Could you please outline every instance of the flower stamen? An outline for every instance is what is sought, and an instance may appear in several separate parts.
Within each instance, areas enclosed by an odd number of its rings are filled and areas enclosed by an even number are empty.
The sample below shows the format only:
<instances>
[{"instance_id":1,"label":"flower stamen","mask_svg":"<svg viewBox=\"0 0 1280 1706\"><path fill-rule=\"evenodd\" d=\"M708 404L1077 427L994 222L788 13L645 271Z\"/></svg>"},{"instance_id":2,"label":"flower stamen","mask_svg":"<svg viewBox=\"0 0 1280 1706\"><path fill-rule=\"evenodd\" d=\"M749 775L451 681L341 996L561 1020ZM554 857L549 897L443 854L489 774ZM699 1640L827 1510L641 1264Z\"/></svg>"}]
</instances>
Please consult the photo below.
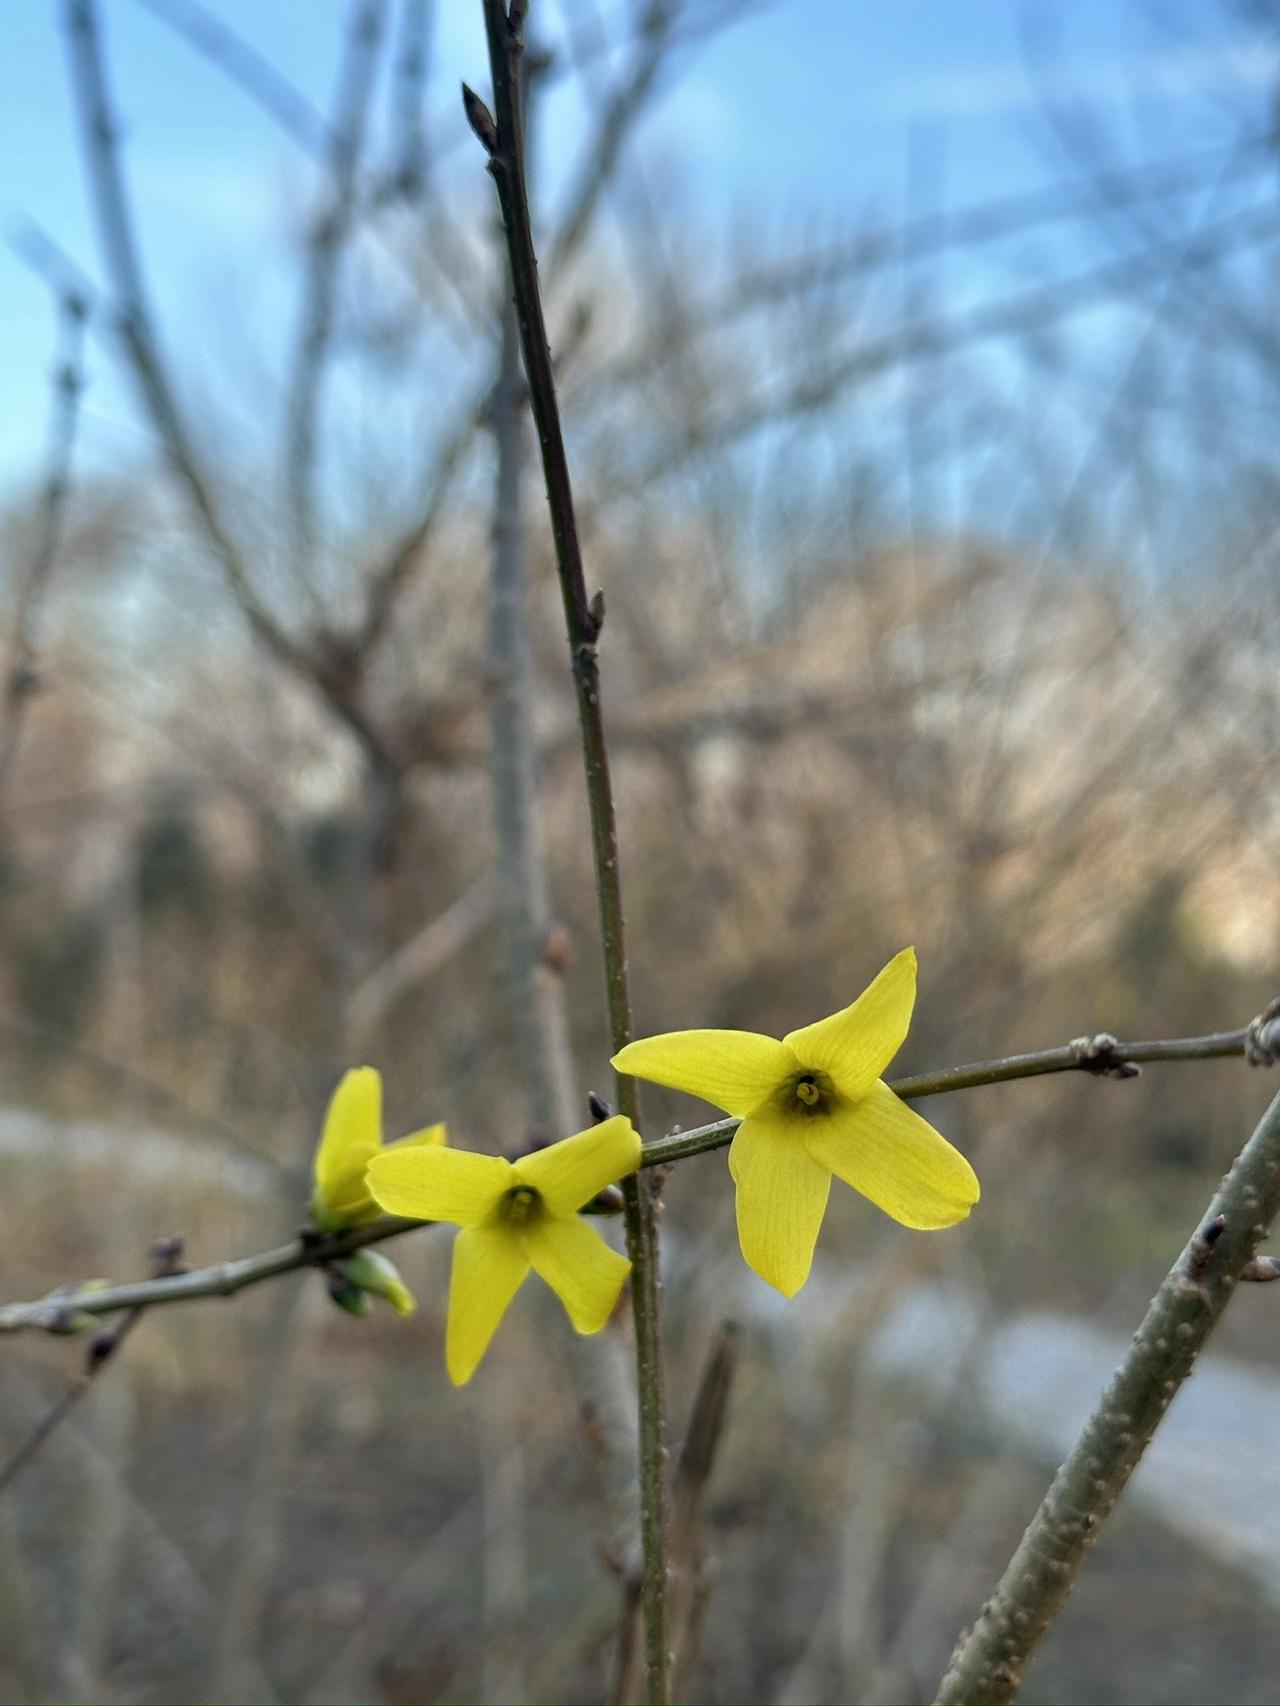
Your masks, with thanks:
<instances>
[{"instance_id":1,"label":"flower stamen","mask_svg":"<svg viewBox=\"0 0 1280 1706\"><path fill-rule=\"evenodd\" d=\"M809 1074L805 1074L798 1079L795 1085L795 1094L798 1100L808 1108L816 1107L821 1099L821 1092L813 1076Z\"/></svg>"},{"instance_id":2,"label":"flower stamen","mask_svg":"<svg viewBox=\"0 0 1280 1706\"><path fill-rule=\"evenodd\" d=\"M537 1191L525 1186L518 1186L508 1192L503 1207L503 1217L512 1225L526 1225L532 1218L540 1200Z\"/></svg>"}]
</instances>

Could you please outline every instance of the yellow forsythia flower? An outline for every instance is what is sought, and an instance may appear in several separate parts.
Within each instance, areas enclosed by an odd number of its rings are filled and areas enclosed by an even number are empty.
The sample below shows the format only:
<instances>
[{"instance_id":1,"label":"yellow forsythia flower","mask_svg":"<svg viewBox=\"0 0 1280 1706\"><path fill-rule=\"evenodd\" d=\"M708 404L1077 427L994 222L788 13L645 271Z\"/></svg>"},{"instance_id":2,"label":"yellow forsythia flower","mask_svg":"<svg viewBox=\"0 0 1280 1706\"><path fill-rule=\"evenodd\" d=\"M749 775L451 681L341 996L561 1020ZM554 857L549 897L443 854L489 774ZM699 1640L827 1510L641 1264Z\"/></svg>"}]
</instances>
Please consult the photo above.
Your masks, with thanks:
<instances>
[{"instance_id":1,"label":"yellow forsythia flower","mask_svg":"<svg viewBox=\"0 0 1280 1706\"><path fill-rule=\"evenodd\" d=\"M380 1212L364 1178L370 1160L382 1151L382 1086L379 1072L367 1066L347 1071L332 1095L314 1160L314 1186L310 1208L315 1222L323 1231L338 1231L376 1218ZM438 1124L413 1133L386 1147L390 1150L445 1145L446 1126Z\"/></svg>"},{"instance_id":2,"label":"yellow forsythia flower","mask_svg":"<svg viewBox=\"0 0 1280 1706\"><path fill-rule=\"evenodd\" d=\"M748 1265L785 1295L794 1296L808 1276L834 1173L900 1223L916 1229L938 1229L965 1220L981 1191L970 1163L925 1120L894 1094L879 1078L906 1038L915 998L916 956L910 947L897 955L850 1007L778 1040L755 1033L709 1029L671 1033L631 1042L612 1061L618 1071L697 1095L742 1120L730 1149L741 1251Z\"/></svg>"},{"instance_id":3,"label":"yellow forsythia flower","mask_svg":"<svg viewBox=\"0 0 1280 1706\"><path fill-rule=\"evenodd\" d=\"M454 1241L446 1339L446 1366L454 1384L466 1385L480 1362L505 1311L531 1268L556 1292L577 1332L590 1335L605 1326L631 1266L576 1212L600 1191L636 1169L642 1156L640 1138L625 1117L617 1116L512 1163L500 1157L445 1148L389 1149L373 1157L368 1170L369 1187L382 1207L397 1215L452 1223L461 1228Z\"/></svg>"}]
</instances>

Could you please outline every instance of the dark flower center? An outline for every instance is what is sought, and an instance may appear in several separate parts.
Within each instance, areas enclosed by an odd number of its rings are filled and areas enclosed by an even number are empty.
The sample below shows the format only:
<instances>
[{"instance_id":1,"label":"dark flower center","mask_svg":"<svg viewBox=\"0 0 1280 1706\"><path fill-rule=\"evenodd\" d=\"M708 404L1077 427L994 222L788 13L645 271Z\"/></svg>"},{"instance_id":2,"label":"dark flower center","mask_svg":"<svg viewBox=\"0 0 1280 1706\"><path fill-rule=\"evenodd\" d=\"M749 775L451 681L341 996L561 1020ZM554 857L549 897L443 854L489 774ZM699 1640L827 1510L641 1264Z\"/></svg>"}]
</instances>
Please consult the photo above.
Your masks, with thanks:
<instances>
[{"instance_id":1,"label":"dark flower center","mask_svg":"<svg viewBox=\"0 0 1280 1706\"><path fill-rule=\"evenodd\" d=\"M510 1224L518 1226L527 1224L540 1206L541 1201L538 1191L520 1184L507 1192L500 1206L500 1215Z\"/></svg>"},{"instance_id":2,"label":"dark flower center","mask_svg":"<svg viewBox=\"0 0 1280 1706\"><path fill-rule=\"evenodd\" d=\"M803 1071L792 1081L790 1094L787 1098L789 1105L796 1111L807 1116L821 1115L827 1111L831 1100L831 1086L825 1075L811 1071Z\"/></svg>"}]
</instances>

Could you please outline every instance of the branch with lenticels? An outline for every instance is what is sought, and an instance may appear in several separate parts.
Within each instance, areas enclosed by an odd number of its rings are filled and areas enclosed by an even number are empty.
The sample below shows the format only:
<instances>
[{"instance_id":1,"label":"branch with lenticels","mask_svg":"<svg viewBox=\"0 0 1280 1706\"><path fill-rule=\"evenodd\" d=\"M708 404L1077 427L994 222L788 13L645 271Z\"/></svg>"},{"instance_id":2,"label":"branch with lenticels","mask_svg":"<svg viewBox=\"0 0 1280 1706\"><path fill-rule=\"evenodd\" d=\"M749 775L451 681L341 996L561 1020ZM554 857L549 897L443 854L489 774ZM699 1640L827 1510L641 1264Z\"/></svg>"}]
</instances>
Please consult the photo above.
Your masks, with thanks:
<instances>
[{"instance_id":1,"label":"branch with lenticels","mask_svg":"<svg viewBox=\"0 0 1280 1706\"><path fill-rule=\"evenodd\" d=\"M0 1334L34 1330L58 1334L74 1330L83 1317L109 1315L122 1310L232 1296L248 1288L308 1267L321 1269L350 1253L424 1227L421 1221L385 1217L332 1236L309 1230L276 1249L166 1278L88 1290L65 1286L39 1300L0 1305ZM1063 1072L1083 1072L1098 1077L1129 1078L1146 1065L1238 1057L1255 1066L1269 1066L1280 1058L1280 1003L1277 999L1246 1027L1194 1037L1122 1042L1106 1033L1040 1051L955 1066L889 1081L900 1098L911 1100ZM642 1168L664 1166L729 1144L740 1122L728 1118L689 1130L674 1132L645 1144ZM1271 1279L1267 1258L1258 1258L1247 1279Z\"/></svg>"}]
</instances>

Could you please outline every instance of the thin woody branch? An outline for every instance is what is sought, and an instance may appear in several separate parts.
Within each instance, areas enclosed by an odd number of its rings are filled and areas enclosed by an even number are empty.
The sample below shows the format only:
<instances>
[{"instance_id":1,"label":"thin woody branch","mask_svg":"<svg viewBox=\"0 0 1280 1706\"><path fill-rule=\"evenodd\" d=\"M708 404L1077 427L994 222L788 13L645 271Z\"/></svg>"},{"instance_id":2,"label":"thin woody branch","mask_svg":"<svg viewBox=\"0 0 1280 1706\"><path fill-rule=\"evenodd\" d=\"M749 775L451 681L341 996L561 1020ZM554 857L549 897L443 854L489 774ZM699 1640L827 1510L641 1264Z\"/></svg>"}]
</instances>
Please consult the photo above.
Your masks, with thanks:
<instances>
[{"instance_id":1,"label":"thin woody branch","mask_svg":"<svg viewBox=\"0 0 1280 1706\"><path fill-rule=\"evenodd\" d=\"M421 197L427 178L429 161L424 120L424 106L428 67L428 0L403 0L393 76L393 166L385 192L412 204Z\"/></svg>"},{"instance_id":2,"label":"thin woody branch","mask_svg":"<svg viewBox=\"0 0 1280 1706\"><path fill-rule=\"evenodd\" d=\"M597 643L603 617L603 598L588 596L550 348L544 318L526 183L520 92L525 0L483 0L494 106L491 116L474 92L464 91L468 119L485 148L500 202L531 411L539 440L581 732L604 963L610 1035L615 1052L632 1037L618 838L608 750L603 723ZM659 1706L670 1698L670 1656L667 1629L667 1516L665 1428L656 1203L652 1182L637 1174L623 1182L627 1248L632 1264L631 1292L635 1329L641 1470L640 1487L646 1699ZM620 1112L637 1121L638 1101L634 1080L619 1076L615 1095Z\"/></svg>"},{"instance_id":3,"label":"thin woody branch","mask_svg":"<svg viewBox=\"0 0 1280 1706\"><path fill-rule=\"evenodd\" d=\"M961 1637L934 1706L985 1706L1012 1700L1020 1688L1025 1669L1067 1599L1090 1549L1240 1280L1254 1263L1254 1252L1280 1209L1280 1098L1276 1096L1151 1303L1128 1352L1056 1477L972 1630Z\"/></svg>"},{"instance_id":4,"label":"thin woody branch","mask_svg":"<svg viewBox=\"0 0 1280 1706\"><path fill-rule=\"evenodd\" d=\"M722 1322L703 1368L674 1476L672 1520L672 1547L676 1584L673 1628L673 1664L677 1696L689 1697L688 1687L681 1684L696 1664L711 1588L711 1561L707 1555L705 1508L707 1490L721 1444L738 1366L739 1330L735 1321Z\"/></svg>"},{"instance_id":5,"label":"thin woody branch","mask_svg":"<svg viewBox=\"0 0 1280 1706\"><path fill-rule=\"evenodd\" d=\"M684 11L680 0L649 0L636 24L637 44L633 58L604 103L582 155L577 177L570 191L562 221L552 241L546 263L547 276L555 279L578 252L587 234L600 199L616 175L625 142L659 83L671 56L672 37Z\"/></svg>"},{"instance_id":6,"label":"thin woody branch","mask_svg":"<svg viewBox=\"0 0 1280 1706\"><path fill-rule=\"evenodd\" d=\"M580 1121L581 1096L576 1088L564 973L548 950L553 932L549 885L539 817L539 774L535 733L535 672L531 605L533 581L526 496L527 473L532 448L518 329L506 279L505 234L495 220L499 281L499 366L487 415L495 450L488 611L490 797L496 847L496 890L504 959L505 1007L511 1016L529 1132L571 1132ZM606 1355L585 1340L577 1343L576 1371L584 1401L594 1415L601 1490L602 1543L622 1557L638 1556L639 1519L634 1500L639 1468L630 1362L629 1324L618 1320ZM523 95L526 104L538 84L526 60Z\"/></svg>"},{"instance_id":7,"label":"thin woody branch","mask_svg":"<svg viewBox=\"0 0 1280 1706\"><path fill-rule=\"evenodd\" d=\"M96 7L91 0L64 0L65 29L93 207L115 302L118 331L140 392L175 473L183 483L231 588L255 633L274 650L288 653L294 648L259 601L235 544L224 527L210 487L197 459L159 351L159 344L148 300L118 153L118 129L109 93Z\"/></svg>"},{"instance_id":8,"label":"thin woody branch","mask_svg":"<svg viewBox=\"0 0 1280 1706\"><path fill-rule=\"evenodd\" d=\"M319 1267L359 1249L416 1230L425 1223L388 1217L332 1236L308 1231L287 1245L257 1255L228 1261L174 1278L86 1291L64 1288L46 1298L0 1306L0 1334L25 1330L64 1331L75 1315L104 1315L130 1308L230 1296L252 1286L307 1267ZM1258 1066L1280 1059L1280 1002L1272 1002L1253 1022L1239 1029L1193 1037L1123 1043L1109 1038L1105 1066L1096 1046L1106 1033L1062 1047L958 1066L889 1081L896 1093L907 1100L1068 1071L1083 1071L1095 1076L1114 1075L1111 1067L1241 1057ZM727 1119L652 1140L644 1146L641 1169L659 1167L728 1145L740 1121ZM1276 1277L1273 1258L1257 1257L1241 1277L1256 1281ZM613 1110L596 1098L592 1098L602 1119Z\"/></svg>"},{"instance_id":9,"label":"thin woody branch","mask_svg":"<svg viewBox=\"0 0 1280 1706\"><path fill-rule=\"evenodd\" d=\"M264 56L211 9L191 0L138 0L141 5L192 46L277 123L302 149L320 154L328 144L329 122L303 91L282 74L280 68Z\"/></svg>"},{"instance_id":10,"label":"thin woody branch","mask_svg":"<svg viewBox=\"0 0 1280 1706\"><path fill-rule=\"evenodd\" d=\"M672 1634L672 1670L676 1696L688 1693L680 1684L696 1659L711 1586L704 1532L705 1495L720 1445L738 1363L738 1323L726 1319L717 1329L698 1381L686 1433L674 1471L671 1507L671 1574L669 1623ZM637 1574L624 1583L622 1628L618 1645L613 1701L624 1702L639 1699L641 1580Z\"/></svg>"},{"instance_id":11,"label":"thin woody branch","mask_svg":"<svg viewBox=\"0 0 1280 1706\"><path fill-rule=\"evenodd\" d=\"M316 467L323 387L335 332L340 274L356 206L359 168L385 18L384 0L364 0L352 11L331 123L325 164L327 204L315 221L310 240L297 341L287 393L285 431L285 486L291 521L289 561L294 584L315 601L309 568L316 546Z\"/></svg>"},{"instance_id":12,"label":"thin woody branch","mask_svg":"<svg viewBox=\"0 0 1280 1706\"><path fill-rule=\"evenodd\" d=\"M1274 243L1280 229L1273 210L1236 212L1200 230L1191 242L1184 235L1159 240L1137 251L1045 284L1021 289L945 319L927 316L829 357L817 375L806 369L702 424L698 444L700 452L722 451L777 421L820 414L851 388L864 385L889 370L904 370L993 340L1035 334L1046 326L1159 283L1173 257L1185 271L1198 272L1220 264L1225 252L1242 252ZM632 483L645 486L663 478L689 453L682 442L663 446L627 476ZM597 377L604 383L626 385L663 358L648 342L638 352L632 350Z\"/></svg>"},{"instance_id":13,"label":"thin woody branch","mask_svg":"<svg viewBox=\"0 0 1280 1706\"><path fill-rule=\"evenodd\" d=\"M84 1399L94 1382L114 1357L146 1312L146 1304L136 1304L110 1327L96 1334L90 1342L80 1376L37 1422L0 1469L0 1493L6 1492L22 1471L76 1406ZM158 1279L181 1274L182 1238L163 1239L152 1251L153 1275Z\"/></svg>"},{"instance_id":14,"label":"thin woody branch","mask_svg":"<svg viewBox=\"0 0 1280 1706\"><path fill-rule=\"evenodd\" d=\"M260 597L191 434L164 357L145 282L118 146L118 135L94 0L62 0L75 103L80 124L92 206L111 287L113 328L173 474L186 492L192 511L221 570L225 584L253 634L266 650L317 694L356 739L373 767L385 775L393 768L383 740L340 675L287 632Z\"/></svg>"},{"instance_id":15,"label":"thin woody branch","mask_svg":"<svg viewBox=\"0 0 1280 1706\"><path fill-rule=\"evenodd\" d=\"M1077 1039L1064 1046L962 1065L887 1081L903 1100L910 1101L966 1089L1067 1072L1083 1072L1096 1077L1125 1078L1137 1076L1143 1065L1243 1056L1251 1065L1270 1065L1280 1058L1280 1000L1271 1002L1258 1017L1240 1029L1191 1037L1123 1043L1106 1032ZM647 1142L642 1166L660 1166L729 1144L741 1121L729 1118Z\"/></svg>"},{"instance_id":16,"label":"thin woody branch","mask_svg":"<svg viewBox=\"0 0 1280 1706\"><path fill-rule=\"evenodd\" d=\"M89 310L88 297L69 283L59 289L59 348L55 366L47 455L34 545L16 584L2 687L3 709L0 725L0 801L4 796L13 771L30 701L40 686L37 635L38 619L54 571L63 535L84 378L83 355L85 325Z\"/></svg>"},{"instance_id":17,"label":"thin woody branch","mask_svg":"<svg viewBox=\"0 0 1280 1706\"><path fill-rule=\"evenodd\" d=\"M328 1235L308 1230L282 1247L171 1277L88 1290L61 1288L42 1299L0 1307L0 1333L40 1330L57 1334L74 1330L80 1318L215 1297L230 1297L253 1286L305 1268L321 1269L346 1255L433 1223L385 1217L370 1224Z\"/></svg>"}]
</instances>

